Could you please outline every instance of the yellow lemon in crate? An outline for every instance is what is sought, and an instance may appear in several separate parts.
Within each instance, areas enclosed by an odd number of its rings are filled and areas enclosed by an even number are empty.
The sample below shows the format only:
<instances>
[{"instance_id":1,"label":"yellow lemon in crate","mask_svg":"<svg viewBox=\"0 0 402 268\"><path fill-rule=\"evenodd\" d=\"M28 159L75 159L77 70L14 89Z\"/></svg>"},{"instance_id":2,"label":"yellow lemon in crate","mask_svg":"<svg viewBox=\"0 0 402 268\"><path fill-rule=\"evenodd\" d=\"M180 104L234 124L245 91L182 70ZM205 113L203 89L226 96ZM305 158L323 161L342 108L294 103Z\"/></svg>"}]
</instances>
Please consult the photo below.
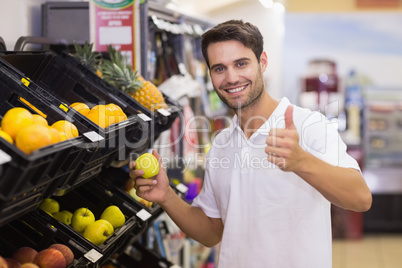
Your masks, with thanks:
<instances>
[{"instance_id":1,"label":"yellow lemon in crate","mask_svg":"<svg viewBox=\"0 0 402 268\"><path fill-rule=\"evenodd\" d=\"M35 124L39 124L44 126L48 126L48 123L46 119L40 115L38 114L33 114L32 117L33 115L34 122Z\"/></svg>"},{"instance_id":2,"label":"yellow lemon in crate","mask_svg":"<svg viewBox=\"0 0 402 268\"><path fill-rule=\"evenodd\" d=\"M30 111L24 108L20 107L14 107L7 111L3 117L2 121L1 122L1 127L4 132L8 133L14 141L18 132L18 131L30 125L34 124L34 121L33 116Z\"/></svg>"},{"instance_id":3,"label":"yellow lemon in crate","mask_svg":"<svg viewBox=\"0 0 402 268\"><path fill-rule=\"evenodd\" d=\"M66 120L61 120L57 121L51 126L60 132L64 132L66 135L68 140L79 136L79 133L77 127L72 123Z\"/></svg>"},{"instance_id":4,"label":"yellow lemon in crate","mask_svg":"<svg viewBox=\"0 0 402 268\"><path fill-rule=\"evenodd\" d=\"M42 125L34 124L26 127L20 130L17 135L15 142L17 147L25 153L30 154L34 151L38 149L52 144L51 136L48 130L48 128Z\"/></svg>"},{"instance_id":5,"label":"yellow lemon in crate","mask_svg":"<svg viewBox=\"0 0 402 268\"><path fill-rule=\"evenodd\" d=\"M88 120L89 119L102 128L105 128L109 126L109 118L106 114L106 106L104 105L96 105L98 106L94 106L87 115Z\"/></svg>"},{"instance_id":6,"label":"yellow lemon in crate","mask_svg":"<svg viewBox=\"0 0 402 268\"><path fill-rule=\"evenodd\" d=\"M89 106L84 103L80 102L74 102L76 103L72 103L69 107L77 111L83 115L85 116L89 113L90 109Z\"/></svg>"},{"instance_id":7,"label":"yellow lemon in crate","mask_svg":"<svg viewBox=\"0 0 402 268\"><path fill-rule=\"evenodd\" d=\"M14 143L13 140L10 135L2 130L0 130L0 137L4 139L10 143L12 144Z\"/></svg>"}]
</instances>

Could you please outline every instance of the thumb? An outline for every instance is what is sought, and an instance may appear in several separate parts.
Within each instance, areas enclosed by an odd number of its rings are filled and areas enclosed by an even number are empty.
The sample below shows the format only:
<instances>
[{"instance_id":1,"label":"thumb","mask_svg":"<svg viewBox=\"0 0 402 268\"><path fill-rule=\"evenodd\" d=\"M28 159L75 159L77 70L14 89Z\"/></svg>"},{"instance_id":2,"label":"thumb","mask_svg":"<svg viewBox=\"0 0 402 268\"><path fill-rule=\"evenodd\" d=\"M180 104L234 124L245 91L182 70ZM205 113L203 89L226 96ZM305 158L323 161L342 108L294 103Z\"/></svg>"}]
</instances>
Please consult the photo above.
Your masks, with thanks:
<instances>
[{"instance_id":1,"label":"thumb","mask_svg":"<svg viewBox=\"0 0 402 268\"><path fill-rule=\"evenodd\" d=\"M285 113L285 128L288 129L296 129L296 128L293 121L293 106L291 105L289 105L286 110Z\"/></svg>"}]
</instances>

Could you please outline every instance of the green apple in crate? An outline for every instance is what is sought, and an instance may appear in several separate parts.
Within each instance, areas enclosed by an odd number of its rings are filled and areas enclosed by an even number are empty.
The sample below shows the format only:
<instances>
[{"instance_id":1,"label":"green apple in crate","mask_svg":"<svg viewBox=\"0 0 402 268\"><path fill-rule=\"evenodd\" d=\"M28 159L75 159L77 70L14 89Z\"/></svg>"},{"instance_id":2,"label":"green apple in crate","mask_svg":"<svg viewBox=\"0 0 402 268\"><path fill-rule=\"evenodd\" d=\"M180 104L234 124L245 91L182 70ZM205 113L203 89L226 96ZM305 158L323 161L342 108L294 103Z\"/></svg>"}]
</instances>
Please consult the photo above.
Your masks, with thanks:
<instances>
[{"instance_id":1,"label":"green apple in crate","mask_svg":"<svg viewBox=\"0 0 402 268\"><path fill-rule=\"evenodd\" d=\"M87 208L83 207L78 209L73 213L73 215L71 221L71 225L77 232L82 233L90 224L95 222L95 217L92 211L91 211Z\"/></svg>"},{"instance_id":2,"label":"green apple in crate","mask_svg":"<svg viewBox=\"0 0 402 268\"><path fill-rule=\"evenodd\" d=\"M63 210L52 214L53 217L59 221L70 226L73 214L74 213L70 213L72 212L65 210Z\"/></svg>"},{"instance_id":3,"label":"green apple in crate","mask_svg":"<svg viewBox=\"0 0 402 268\"><path fill-rule=\"evenodd\" d=\"M40 203L39 208L48 213L51 214L58 212L59 212L60 207L58 202L55 200L51 198L46 198Z\"/></svg>"},{"instance_id":4,"label":"green apple in crate","mask_svg":"<svg viewBox=\"0 0 402 268\"><path fill-rule=\"evenodd\" d=\"M86 227L83 236L87 239L94 244L98 246L104 243L106 239L112 235L113 233L113 228L110 223L109 223L105 220L97 220Z\"/></svg>"},{"instance_id":5,"label":"green apple in crate","mask_svg":"<svg viewBox=\"0 0 402 268\"><path fill-rule=\"evenodd\" d=\"M112 205L108 207L101 213L100 219L103 219L111 223L114 229L116 229L124 225L125 221L125 216L118 206Z\"/></svg>"}]
</instances>

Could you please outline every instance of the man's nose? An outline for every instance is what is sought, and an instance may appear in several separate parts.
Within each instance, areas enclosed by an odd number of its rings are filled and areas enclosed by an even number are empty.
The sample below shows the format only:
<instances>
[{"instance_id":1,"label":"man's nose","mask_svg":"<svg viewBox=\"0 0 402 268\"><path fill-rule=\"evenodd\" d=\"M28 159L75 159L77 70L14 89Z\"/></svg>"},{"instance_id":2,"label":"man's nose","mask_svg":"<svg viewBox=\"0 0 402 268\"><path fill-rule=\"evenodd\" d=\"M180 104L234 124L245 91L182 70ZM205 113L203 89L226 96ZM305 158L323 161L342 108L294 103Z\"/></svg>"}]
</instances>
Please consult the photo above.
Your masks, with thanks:
<instances>
[{"instance_id":1,"label":"man's nose","mask_svg":"<svg viewBox=\"0 0 402 268\"><path fill-rule=\"evenodd\" d=\"M239 76L238 72L234 69L232 68L228 68L226 74L226 81L229 83L235 83L239 80Z\"/></svg>"}]
</instances>

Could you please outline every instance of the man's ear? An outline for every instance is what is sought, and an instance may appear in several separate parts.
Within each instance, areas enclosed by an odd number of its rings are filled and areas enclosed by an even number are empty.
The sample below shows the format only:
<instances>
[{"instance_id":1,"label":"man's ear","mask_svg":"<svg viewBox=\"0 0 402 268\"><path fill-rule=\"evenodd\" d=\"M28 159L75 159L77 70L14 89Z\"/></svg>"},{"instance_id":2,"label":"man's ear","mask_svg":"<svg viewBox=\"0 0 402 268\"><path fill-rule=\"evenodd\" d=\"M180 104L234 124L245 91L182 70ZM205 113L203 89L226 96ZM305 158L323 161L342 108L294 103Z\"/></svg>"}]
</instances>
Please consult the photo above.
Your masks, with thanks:
<instances>
[{"instance_id":1,"label":"man's ear","mask_svg":"<svg viewBox=\"0 0 402 268\"><path fill-rule=\"evenodd\" d=\"M260 57L260 61L261 71L264 72L265 72L266 69L268 65L268 59L266 53L267 52L262 52L261 56Z\"/></svg>"}]
</instances>

